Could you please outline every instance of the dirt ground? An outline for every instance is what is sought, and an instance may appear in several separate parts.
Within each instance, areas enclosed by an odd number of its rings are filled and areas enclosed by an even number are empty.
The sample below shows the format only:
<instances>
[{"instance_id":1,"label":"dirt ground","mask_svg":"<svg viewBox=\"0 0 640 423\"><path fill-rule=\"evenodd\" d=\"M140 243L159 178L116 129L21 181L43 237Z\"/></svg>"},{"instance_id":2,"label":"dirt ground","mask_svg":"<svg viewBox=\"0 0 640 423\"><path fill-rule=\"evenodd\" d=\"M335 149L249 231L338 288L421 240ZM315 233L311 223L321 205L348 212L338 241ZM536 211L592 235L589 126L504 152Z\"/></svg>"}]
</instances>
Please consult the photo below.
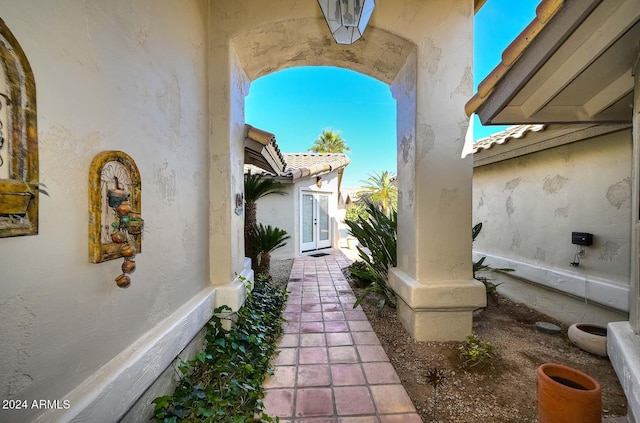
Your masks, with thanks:
<instances>
[{"instance_id":1,"label":"dirt ground","mask_svg":"<svg viewBox=\"0 0 640 423\"><path fill-rule=\"evenodd\" d=\"M505 298L492 294L487 308L475 312L473 334L495 346L496 354L488 363L470 368L464 368L458 352L459 343L417 342L412 340L397 318L395 310L387 307L380 313L376 307L379 299L371 295L363 301L362 306L401 380L424 422L496 422L536 422L537 392L536 368L543 363L552 362L566 365L587 373L600 383L602 390L604 417L626 416L626 400L615 373L608 359L592 355L571 344L566 335L550 335L535 330L535 322L542 321L554 323L562 327L565 334L567 328L551 318ZM443 370L446 376L443 386L439 387L437 393L436 418L433 417L434 389L427 381L426 372L433 367ZM361 291L351 285L357 295Z\"/></svg>"},{"instance_id":2,"label":"dirt ground","mask_svg":"<svg viewBox=\"0 0 640 423\"><path fill-rule=\"evenodd\" d=\"M536 401L537 391L536 368L543 363L552 362L566 365L587 373L600 383L603 395L603 417L626 416L626 399L613 369L608 359L592 355L571 344L566 335L566 326L543 314L492 293L488 298L488 307L475 312L473 333L483 341L493 344L496 350L495 355L488 363L470 368L464 366L458 352L459 343L417 342L412 340L397 318L395 309L387 307L380 312L377 308L379 297L370 294L363 302L362 306L411 399L424 422L453 423L479 422L488 423L533 423L537 421ZM272 261L271 272L275 285L286 286L293 260ZM443 385L438 388L434 419L434 390L427 380L427 372L434 368L443 371L446 377ZM562 327L564 335L548 335L537 331L534 324L539 321L554 323ZM362 291L350 282L356 296ZM348 269L344 269L345 276L349 279Z\"/></svg>"}]
</instances>

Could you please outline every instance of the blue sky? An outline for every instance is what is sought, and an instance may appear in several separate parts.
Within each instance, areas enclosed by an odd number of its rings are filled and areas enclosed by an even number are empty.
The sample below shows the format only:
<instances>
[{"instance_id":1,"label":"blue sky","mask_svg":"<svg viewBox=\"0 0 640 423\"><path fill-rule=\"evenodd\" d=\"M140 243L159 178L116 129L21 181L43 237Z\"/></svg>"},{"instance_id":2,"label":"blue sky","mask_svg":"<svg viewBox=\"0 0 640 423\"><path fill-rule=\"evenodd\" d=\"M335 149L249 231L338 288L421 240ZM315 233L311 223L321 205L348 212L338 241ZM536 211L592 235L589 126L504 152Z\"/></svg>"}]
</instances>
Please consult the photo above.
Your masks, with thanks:
<instances>
[{"instance_id":1,"label":"blue sky","mask_svg":"<svg viewBox=\"0 0 640 423\"><path fill-rule=\"evenodd\" d=\"M325 129L332 129L340 133L351 149L349 155L351 162L344 174L343 187L358 186L371 172L387 170L396 172L396 106L387 85L368 76L344 69L325 67L302 67L279 71L258 79L251 84L250 92L246 100L246 122L252 125L275 134L278 144L283 152L305 152ZM500 62L502 51L524 28L534 17L538 0L488 0L475 17L474 88ZM474 139L481 138L505 128L496 126L481 127L477 117L474 126Z\"/></svg>"}]
</instances>

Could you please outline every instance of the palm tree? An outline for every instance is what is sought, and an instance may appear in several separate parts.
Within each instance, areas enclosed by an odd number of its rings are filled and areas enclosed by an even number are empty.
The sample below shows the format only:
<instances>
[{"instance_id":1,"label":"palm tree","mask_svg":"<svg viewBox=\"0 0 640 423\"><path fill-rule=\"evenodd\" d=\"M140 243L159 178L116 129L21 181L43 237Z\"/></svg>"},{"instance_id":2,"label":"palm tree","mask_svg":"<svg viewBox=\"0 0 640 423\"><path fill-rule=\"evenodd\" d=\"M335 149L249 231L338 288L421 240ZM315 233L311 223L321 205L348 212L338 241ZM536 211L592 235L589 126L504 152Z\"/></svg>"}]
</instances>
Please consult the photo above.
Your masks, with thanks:
<instances>
[{"instance_id":1,"label":"palm tree","mask_svg":"<svg viewBox=\"0 0 640 423\"><path fill-rule=\"evenodd\" d=\"M266 178L258 174L253 174L249 173L245 175L244 186L245 208L245 224L244 228L245 248L245 256L251 258L254 271L257 265L257 253L253 249L250 240L250 235L252 230L256 224L257 204L256 203L258 199L271 194L283 195L287 194L285 187L282 183L270 178Z\"/></svg>"},{"instance_id":2,"label":"palm tree","mask_svg":"<svg viewBox=\"0 0 640 423\"><path fill-rule=\"evenodd\" d=\"M340 134L331 130L323 130L323 132L308 151L315 153L342 153L349 152L350 148L346 145L346 141L341 138Z\"/></svg>"},{"instance_id":3,"label":"palm tree","mask_svg":"<svg viewBox=\"0 0 640 423\"><path fill-rule=\"evenodd\" d=\"M250 234L250 242L260 259L256 271L259 274L269 275L270 269L270 264L271 252L287 244L284 242L290 238L290 237L285 230L275 227L269 225L265 226L261 223L254 226Z\"/></svg>"},{"instance_id":4,"label":"palm tree","mask_svg":"<svg viewBox=\"0 0 640 423\"><path fill-rule=\"evenodd\" d=\"M361 181L363 184L363 190L357 193L364 198L368 199L380 207L383 212L387 215L394 209L397 209L397 199L398 197L397 188L393 181L395 177L394 173L387 171L383 171L379 173L377 172L370 173L368 179L365 181Z\"/></svg>"}]
</instances>

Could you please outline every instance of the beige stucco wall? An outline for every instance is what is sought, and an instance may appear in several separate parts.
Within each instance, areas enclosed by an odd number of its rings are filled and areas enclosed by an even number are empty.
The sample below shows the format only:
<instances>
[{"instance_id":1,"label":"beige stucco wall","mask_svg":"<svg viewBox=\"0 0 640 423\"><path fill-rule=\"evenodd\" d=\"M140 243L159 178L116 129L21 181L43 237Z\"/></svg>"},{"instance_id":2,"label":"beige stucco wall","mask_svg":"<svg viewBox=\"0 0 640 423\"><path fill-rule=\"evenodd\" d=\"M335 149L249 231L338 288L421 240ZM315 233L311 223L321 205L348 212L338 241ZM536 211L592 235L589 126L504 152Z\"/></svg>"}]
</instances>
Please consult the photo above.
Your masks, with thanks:
<instances>
[{"instance_id":1,"label":"beige stucco wall","mask_svg":"<svg viewBox=\"0 0 640 423\"><path fill-rule=\"evenodd\" d=\"M476 256L487 255L487 263L496 267L510 267L516 269L513 275L581 298L585 296L590 300L623 311L628 311L630 246L631 154L631 130L628 129L474 168L473 223L483 222L483 230L473 245ZM586 248L586 255L580 258L580 265L572 268L576 247L571 242L571 232L586 232L594 234L594 244ZM511 139L510 143L523 142Z\"/></svg>"},{"instance_id":2,"label":"beige stucco wall","mask_svg":"<svg viewBox=\"0 0 640 423\"><path fill-rule=\"evenodd\" d=\"M207 93L206 4L199 1L115 0L110 2L58 0L54 2L0 0L1 15L21 44L31 64L36 81L41 182L46 184L51 197L40 197L40 235L0 239L0 398L58 400L209 285L208 226ZM120 272L121 259L94 265L88 260L88 169L93 156L104 150L123 150L136 160L142 179L142 213L146 223L142 253L136 257L137 266L130 289L117 288L114 279ZM11 413L0 409L0 422L26 422L42 409ZM157 357L148 356L148 372L158 366ZM123 404L136 398L120 398Z\"/></svg>"},{"instance_id":3,"label":"beige stucco wall","mask_svg":"<svg viewBox=\"0 0 640 423\"><path fill-rule=\"evenodd\" d=\"M300 211L300 196L302 191L310 191L330 194L329 202L330 230L333 247L338 247L339 240L338 223L339 219L338 210L338 175L336 170L327 174L322 175L322 187L317 187L315 177L298 180L293 183L286 183L287 196L272 195L264 197L257 202L257 222L278 227L287 231L291 238L284 247L275 250L272 254L272 259L286 259L301 256L300 249L301 224Z\"/></svg>"}]
</instances>

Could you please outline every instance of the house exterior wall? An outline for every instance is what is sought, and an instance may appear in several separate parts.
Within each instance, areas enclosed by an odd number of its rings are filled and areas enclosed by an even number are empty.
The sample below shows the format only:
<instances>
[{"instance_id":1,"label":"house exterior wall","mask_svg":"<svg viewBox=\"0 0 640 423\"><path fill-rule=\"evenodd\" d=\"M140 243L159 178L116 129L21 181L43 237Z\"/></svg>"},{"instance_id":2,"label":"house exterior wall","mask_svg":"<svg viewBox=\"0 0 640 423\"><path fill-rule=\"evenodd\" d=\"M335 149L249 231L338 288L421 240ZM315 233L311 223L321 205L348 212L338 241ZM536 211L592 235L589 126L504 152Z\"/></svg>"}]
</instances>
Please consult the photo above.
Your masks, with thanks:
<instances>
[{"instance_id":1,"label":"house exterior wall","mask_svg":"<svg viewBox=\"0 0 640 423\"><path fill-rule=\"evenodd\" d=\"M272 254L272 259L286 259L301 256L300 247L301 222L300 213L300 198L302 191L310 191L330 194L329 203L329 209L332 245L336 249L339 245L339 235L338 225L339 221L338 204L338 175L336 170L322 176L322 186L317 188L315 176L286 184L287 190L287 196L271 195L261 198L257 203L257 221L266 225L276 226L287 231L291 238L284 247L275 250Z\"/></svg>"},{"instance_id":2,"label":"house exterior wall","mask_svg":"<svg viewBox=\"0 0 640 423\"><path fill-rule=\"evenodd\" d=\"M474 244L475 258L487 256L486 262L494 267L507 267L516 269L510 275L612 308L622 312L628 311L630 240L631 174L631 130L627 129L474 168L473 223L483 222L483 229ZM585 248L586 255L579 259L579 266L571 267L577 247L571 243L571 232L588 232L594 235L594 244ZM511 278L501 276L501 281Z\"/></svg>"},{"instance_id":3,"label":"house exterior wall","mask_svg":"<svg viewBox=\"0 0 640 423\"><path fill-rule=\"evenodd\" d=\"M201 305L210 303L208 240L208 137L206 3L199 1L118 0L107 2L61 0L20 2L0 0L1 16L18 39L30 62L36 80L40 169L40 181L46 184L50 196L40 198L40 228L39 235L0 239L0 356L0 398L32 401L72 399L69 410L0 410L0 422L27 422L40 414L43 421L66 421L99 397L110 409L84 421L115 421L143 389L146 379L156 377L203 326L207 312L195 319L186 318ZM137 267L128 290L118 288L113 280L121 271L122 259L95 264L88 260L88 171L93 156L104 150L123 150L136 161L142 178L142 214L146 223L142 252L136 256ZM146 363L141 379L120 385L118 392L105 393L104 384L122 377L122 369L138 359ZM176 334L175 346L162 344L161 338L168 333ZM128 368L130 378L138 378L135 369ZM179 316L186 319L171 331ZM84 392L73 391L84 382Z\"/></svg>"}]
</instances>

